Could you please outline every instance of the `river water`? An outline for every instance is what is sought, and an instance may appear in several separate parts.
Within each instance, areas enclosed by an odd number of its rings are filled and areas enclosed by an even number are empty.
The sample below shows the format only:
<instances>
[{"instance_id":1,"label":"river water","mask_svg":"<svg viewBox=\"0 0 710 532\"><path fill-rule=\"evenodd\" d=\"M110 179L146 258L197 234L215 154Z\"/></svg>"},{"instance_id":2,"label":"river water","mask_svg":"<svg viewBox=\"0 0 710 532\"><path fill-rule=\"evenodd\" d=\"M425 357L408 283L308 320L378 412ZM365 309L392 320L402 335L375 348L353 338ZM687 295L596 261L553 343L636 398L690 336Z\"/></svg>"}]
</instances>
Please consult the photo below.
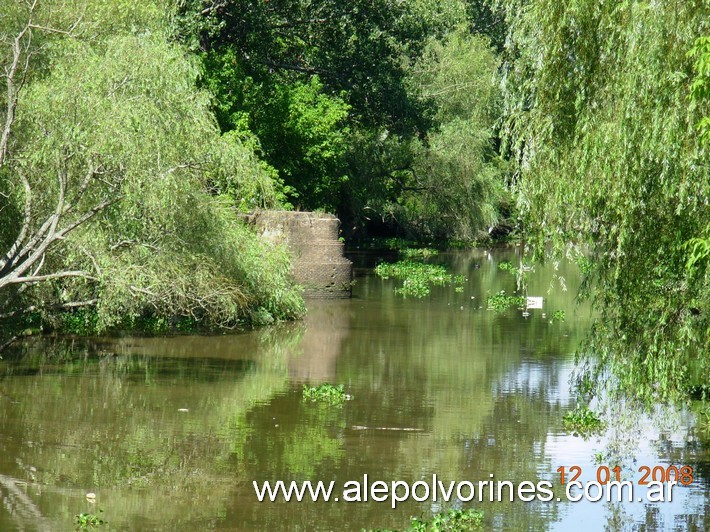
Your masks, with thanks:
<instances>
[{"instance_id":1,"label":"river water","mask_svg":"<svg viewBox=\"0 0 710 532\"><path fill-rule=\"evenodd\" d=\"M575 350L590 329L590 307L574 302L579 279L573 266L538 265L530 277L528 295L545 296L545 306L525 317L516 309L499 314L486 309L486 294L515 288L513 276L496 268L499 260L515 260L515 250L473 251L445 253L436 259L467 278L463 292L437 286L426 299L404 298L394 293L396 281L379 279L372 274L373 255L355 254L359 269L351 301L310 301L308 319L241 334L160 338L51 339L29 343L0 362L0 530L73 530L76 513L100 514L106 530L352 530L407 527L412 516L426 518L451 507L483 510L485 530L707 530L710 526L710 437L691 411L660 407L649 417L625 405L607 405L609 428L603 436L586 439L566 433L561 417L577 403L570 386ZM554 500L489 502L487 490L483 501L439 500L387 502L258 502L252 481L335 481L335 497L347 481L432 482L433 474L444 483L495 480L553 482ZM601 465L621 465L624 477L639 483L641 467L692 466L692 483L674 488L672 502L646 503L569 502L560 483L559 467L580 466L580 481L594 480ZM352 398L341 407L307 403L302 398L303 384L341 383ZM565 321L549 322L553 312L565 311ZM85 496L95 492L95 503Z\"/></svg>"}]
</instances>

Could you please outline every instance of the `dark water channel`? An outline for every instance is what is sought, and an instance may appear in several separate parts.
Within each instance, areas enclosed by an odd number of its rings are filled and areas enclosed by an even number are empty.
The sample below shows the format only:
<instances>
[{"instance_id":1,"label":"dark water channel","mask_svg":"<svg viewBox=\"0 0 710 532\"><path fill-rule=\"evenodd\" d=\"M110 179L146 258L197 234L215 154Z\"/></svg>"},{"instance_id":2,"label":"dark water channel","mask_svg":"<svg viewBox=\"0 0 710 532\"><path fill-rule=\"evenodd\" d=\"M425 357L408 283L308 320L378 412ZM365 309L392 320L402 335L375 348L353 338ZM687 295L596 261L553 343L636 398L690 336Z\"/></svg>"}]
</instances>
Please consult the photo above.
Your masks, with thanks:
<instances>
[{"instance_id":1,"label":"dark water channel","mask_svg":"<svg viewBox=\"0 0 710 532\"><path fill-rule=\"evenodd\" d=\"M0 362L0 530L73 530L75 513L100 513L108 523L98 530L352 530L407 527L411 516L428 516L450 507L483 509L487 530L707 530L710 525L710 457L700 424L689 411L661 408L649 418L618 404L606 435L586 440L564 432L561 417L576 404L568 380L574 368L573 351L589 330L590 310L573 301L578 280L573 266L539 266L530 278L530 295L545 296L545 307L526 318L517 309L500 314L485 309L486 294L515 287L513 277L495 267L499 260L514 259L514 250L456 252L441 257L455 273L468 277L462 293L450 287L435 288L427 299L405 299L393 293L394 281L383 281L361 267L352 301L310 302L308 319L244 334L209 337L131 338L36 343ZM433 474L446 481L509 480L513 482L551 480L562 502L402 502L393 510L390 502L258 502L251 481L334 480L337 488L349 480L430 481ZM558 467L576 465L583 469L581 480L593 480L606 452L622 457L625 474L638 480L639 467L672 464L693 466L694 482L673 492L673 502L645 503L567 502L559 485ZM304 403L302 385L340 382L354 398L339 408ZM565 322L548 322L556 309L565 311ZM557 276L563 275L568 290L561 290ZM86 500L87 492L96 493L96 503ZM366 265L371 256L354 257Z\"/></svg>"}]
</instances>

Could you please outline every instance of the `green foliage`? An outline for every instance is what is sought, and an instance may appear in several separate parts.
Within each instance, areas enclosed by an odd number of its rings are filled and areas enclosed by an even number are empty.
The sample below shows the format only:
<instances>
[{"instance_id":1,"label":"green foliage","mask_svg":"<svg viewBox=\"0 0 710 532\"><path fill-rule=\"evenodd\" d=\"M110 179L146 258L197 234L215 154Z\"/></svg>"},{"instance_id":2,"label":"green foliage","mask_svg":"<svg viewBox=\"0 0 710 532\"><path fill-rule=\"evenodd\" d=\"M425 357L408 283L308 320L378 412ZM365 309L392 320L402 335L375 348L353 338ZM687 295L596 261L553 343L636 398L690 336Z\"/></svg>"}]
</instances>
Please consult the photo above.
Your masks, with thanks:
<instances>
[{"instance_id":1,"label":"green foliage","mask_svg":"<svg viewBox=\"0 0 710 532\"><path fill-rule=\"evenodd\" d=\"M269 166L276 170L286 186L284 190L292 203L304 208L343 209L345 189L349 177L345 157L351 129L386 124L386 128L412 135L421 119L418 102L406 93L405 57L420 49L427 32L449 23L449 14L434 23L423 22L420 10L415 13L413 4L382 0L375 3L358 1L346 4L321 0L315 2L275 0L267 3L244 0L228 0L215 9L204 10L203 1L182 1L178 27L180 37L195 46L198 40L203 51L203 83L215 96L215 110L222 131L237 131L240 136L258 139L255 143Z\"/></svg>"},{"instance_id":2,"label":"green foliage","mask_svg":"<svg viewBox=\"0 0 710 532\"><path fill-rule=\"evenodd\" d=\"M435 126L429 129L423 141L416 140L409 145L410 159L407 171L394 176L397 196L389 207L394 217L412 234L440 239L474 239L498 222L500 208L505 196L501 175L504 164L495 156L493 130L496 114L497 92L495 73L497 66L497 60L485 39L470 35L466 29L459 29L440 40L430 39L421 58L414 66L410 82L412 91L424 102L432 102L435 112L431 118Z\"/></svg>"},{"instance_id":3,"label":"green foliage","mask_svg":"<svg viewBox=\"0 0 710 532\"><path fill-rule=\"evenodd\" d=\"M706 406L698 411L698 426L701 432L705 434L708 437L710 437L710 407Z\"/></svg>"},{"instance_id":4,"label":"green foliage","mask_svg":"<svg viewBox=\"0 0 710 532\"><path fill-rule=\"evenodd\" d=\"M194 42L196 36L205 50L221 53L228 48L232 49L241 69L258 84L269 85L287 83L317 75L322 79L329 94L348 91L348 102L361 121L370 124L386 124L390 128L401 131L411 127L417 120L415 102L408 100L404 84L405 74L404 56L417 53L428 34L458 21L457 14L443 14L441 9L426 9L437 5L433 2L399 2L387 0L349 2L273 0L267 3L244 0L227 0L216 9L209 9L203 17L204 4L198 0L188 0L181 4L182 37Z\"/></svg>"},{"instance_id":5,"label":"green foliage","mask_svg":"<svg viewBox=\"0 0 710 532\"><path fill-rule=\"evenodd\" d=\"M594 265L592 261L588 258L580 254L575 257L575 262L578 266L583 276L588 277L594 270Z\"/></svg>"},{"instance_id":6,"label":"green foliage","mask_svg":"<svg viewBox=\"0 0 710 532\"><path fill-rule=\"evenodd\" d=\"M304 384L303 389L303 399L313 402L321 402L333 405L342 405L348 398L344 390L344 385L339 385L335 386L327 383L325 383L315 387L310 387Z\"/></svg>"},{"instance_id":7,"label":"green foliage","mask_svg":"<svg viewBox=\"0 0 710 532\"><path fill-rule=\"evenodd\" d=\"M238 51L231 45L207 51L203 57L204 71L201 82L215 95L214 109L221 129L233 138L245 142L264 158L263 168L282 184L281 191L288 201L309 209L322 208L334 209L345 171L342 167L342 158L346 148L346 139L349 131L344 122L350 109L341 96L328 94L318 76L314 75L304 81L287 79L283 80L270 76L260 81L257 73L248 74L246 66L239 60Z\"/></svg>"},{"instance_id":8,"label":"green foliage","mask_svg":"<svg viewBox=\"0 0 710 532\"><path fill-rule=\"evenodd\" d=\"M410 260L404 260L393 263L381 263L376 266L375 273L379 276L385 279L392 277L402 279L402 286L395 288L395 292L405 296L424 297L429 295L432 285L444 286L454 281L444 265L427 264Z\"/></svg>"},{"instance_id":9,"label":"green foliage","mask_svg":"<svg viewBox=\"0 0 710 532\"><path fill-rule=\"evenodd\" d=\"M74 516L75 530L80 531L88 530L99 527L109 523L103 519L98 515L90 513L83 513L83 512ZM99 512L103 512L103 510L99 510Z\"/></svg>"},{"instance_id":10,"label":"green foliage","mask_svg":"<svg viewBox=\"0 0 710 532\"><path fill-rule=\"evenodd\" d=\"M430 521L417 518L413 518L409 530L413 532L454 532L480 530L483 524L483 512L471 509L466 510L458 509L451 509L444 512L440 512L434 515Z\"/></svg>"},{"instance_id":11,"label":"green foliage","mask_svg":"<svg viewBox=\"0 0 710 532\"><path fill-rule=\"evenodd\" d=\"M512 275L517 275L518 269L518 268L514 266L511 262L507 261L501 261L498 265L498 269L502 271L508 272L514 274Z\"/></svg>"},{"instance_id":12,"label":"green foliage","mask_svg":"<svg viewBox=\"0 0 710 532\"><path fill-rule=\"evenodd\" d=\"M576 435L580 435L586 438L594 434L600 433L605 429L606 425L595 412L586 407L577 406L575 409L568 412L563 416L563 424L565 429Z\"/></svg>"},{"instance_id":13,"label":"green foliage","mask_svg":"<svg viewBox=\"0 0 710 532\"><path fill-rule=\"evenodd\" d=\"M566 318L566 315L564 310L558 310L554 311L551 318L551 322L564 322Z\"/></svg>"},{"instance_id":14,"label":"green foliage","mask_svg":"<svg viewBox=\"0 0 710 532\"><path fill-rule=\"evenodd\" d=\"M62 313L58 318L60 324L58 328L67 333L79 335L89 335L98 331L98 313L93 309L78 309L73 312Z\"/></svg>"},{"instance_id":15,"label":"green foliage","mask_svg":"<svg viewBox=\"0 0 710 532\"><path fill-rule=\"evenodd\" d=\"M455 119L464 120L474 127L488 124L496 118L497 104L497 95L495 71L499 61L490 48L487 39L470 34L466 28L460 27L448 34L442 39L429 39L420 60L414 65L411 83L415 84L416 92L422 100L432 99L437 103L435 119L438 124L444 124ZM490 135L490 131L485 132Z\"/></svg>"},{"instance_id":16,"label":"green foliage","mask_svg":"<svg viewBox=\"0 0 710 532\"><path fill-rule=\"evenodd\" d=\"M704 271L707 267L707 262L710 257L710 238L692 238L683 244L683 247L688 255L686 263L686 269L691 275L697 272Z\"/></svg>"},{"instance_id":17,"label":"green foliage","mask_svg":"<svg viewBox=\"0 0 710 532\"><path fill-rule=\"evenodd\" d=\"M495 10L492 6L495 2L488 0L465 0L468 21L472 26L472 33L482 35L484 35L489 38L496 51L500 53L504 50L507 28L505 18L503 14Z\"/></svg>"},{"instance_id":18,"label":"green foliage","mask_svg":"<svg viewBox=\"0 0 710 532\"><path fill-rule=\"evenodd\" d=\"M409 259L416 258L423 259L427 259L436 256L439 252L433 248L405 248L399 249L399 253L404 257Z\"/></svg>"},{"instance_id":19,"label":"green foliage","mask_svg":"<svg viewBox=\"0 0 710 532\"><path fill-rule=\"evenodd\" d=\"M304 208L334 210L338 205L343 183L347 181L346 170L343 166L343 157L346 151L349 129L345 122L351 108L341 96L329 95L323 92L323 86L318 76L313 76L305 83L297 82L291 85L278 85L275 100L282 103L285 115L281 124L271 126L271 130L260 135L268 160L278 167L284 179L296 192L292 201L300 203ZM256 131L263 131L262 126L256 125Z\"/></svg>"},{"instance_id":20,"label":"green foliage","mask_svg":"<svg viewBox=\"0 0 710 532\"><path fill-rule=\"evenodd\" d=\"M421 237L473 239L496 224L510 202L502 186L503 162L495 156L494 124L496 119L497 61L486 37L470 34L500 32L500 21L482 1L382 0L341 3L324 0L270 1L229 0L209 9L199 0L182 1L178 24L178 36L195 49L200 48L203 68L202 82L215 96L214 107L221 129L249 142L284 185L278 189L287 199L287 204L306 209L320 208L337 212L349 232L382 223L394 230Z\"/></svg>"},{"instance_id":21,"label":"green foliage","mask_svg":"<svg viewBox=\"0 0 710 532\"><path fill-rule=\"evenodd\" d=\"M696 125L701 143L707 146L710 142L710 112L708 112L708 102L710 102L710 36L698 37L686 56L695 60L693 67L695 76L690 86L690 97L691 107L700 106L703 110Z\"/></svg>"},{"instance_id":22,"label":"green foliage","mask_svg":"<svg viewBox=\"0 0 710 532\"><path fill-rule=\"evenodd\" d=\"M481 511L470 509L466 510L460 509L452 509L436 513L430 521L415 517L411 519L410 526L404 530L411 532L458 532L478 530L482 529L484 513ZM372 532L392 532L385 529L376 529Z\"/></svg>"},{"instance_id":23,"label":"green foliage","mask_svg":"<svg viewBox=\"0 0 710 532\"><path fill-rule=\"evenodd\" d=\"M581 355L588 358L583 381L604 383L611 369L618 392L649 400L681 398L690 382L691 369L707 375L710 370L710 279L701 240L707 239L709 186L708 147L702 124L710 105L707 95L707 40L708 2L599 2L588 0L573 2L500 0L510 30L504 68L504 149L518 164L513 184L523 225L527 228L526 242L538 258L550 250L555 257L586 255L585 268L600 318Z\"/></svg>"},{"instance_id":24,"label":"green foliage","mask_svg":"<svg viewBox=\"0 0 710 532\"><path fill-rule=\"evenodd\" d=\"M9 292L0 296L21 306L37 306L45 323L77 332L99 332L129 324L153 322L155 330L163 331L178 323L199 323L205 327L233 327L244 323L296 317L304 313L303 303L290 278L287 252L262 241L238 219L236 211L275 206L283 195L269 170L258 160L249 141L234 134L221 135L210 111L210 95L195 88L199 68L180 46L167 41L170 13L156 3L131 4L131 17L103 20L122 3L96 1L81 18L64 3L51 13L56 20L79 19L72 37L56 34L32 57L37 68L20 97L8 167L0 169L0 190L9 190L13 203L0 216L9 216L12 223L2 224L0 242L9 243L21 224L23 198L16 174L23 171L32 187L34 224L39 225L53 211L58 191L56 172L66 173L70 198L78 198L74 208L83 213L108 197L115 202L49 252L44 263L45 270L72 269L91 272L87 278L65 278L32 286L18 298ZM62 317L61 309L76 302L96 305L94 310ZM83 197L76 194L89 169L96 170ZM51 70L38 68L51 63Z\"/></svg>"},{"instance_id":25,"label":"green foliage","mask_svg":"<svg viewBox=\"0 0 710 532\"><path fill-rule=\"evenodd\" d=\"M520 296L506 295L504 290L502 290L498 293L488 296L487 301L488 310L493 310L498 313L501 313L513 307L519 308L523 308L526 300L524 296Z\"/></svg>"}]
</instances>

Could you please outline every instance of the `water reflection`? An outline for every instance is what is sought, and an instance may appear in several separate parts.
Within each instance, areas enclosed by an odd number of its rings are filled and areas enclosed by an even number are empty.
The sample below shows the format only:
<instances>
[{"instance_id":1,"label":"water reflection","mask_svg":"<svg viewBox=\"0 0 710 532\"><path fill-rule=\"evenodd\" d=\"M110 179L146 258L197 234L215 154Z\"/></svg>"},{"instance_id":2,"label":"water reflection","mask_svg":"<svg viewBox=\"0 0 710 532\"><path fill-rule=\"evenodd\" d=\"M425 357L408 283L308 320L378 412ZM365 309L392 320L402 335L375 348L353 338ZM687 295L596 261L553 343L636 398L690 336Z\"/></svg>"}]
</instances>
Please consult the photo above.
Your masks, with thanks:
<instances>
[{"instance_id":1,"label":"water reflection","mask_svg":"<svg viewBox=\"0 0 710 532\"><path fill-rule=\"evenodd\" d=\"M346 300L336 300L323 304L315 304L310 306L308 314L305 319L305 332L297 352L291 353L288 360L289 377L292 381L316 383L333 382L336 378L336 362L342 350L343 343L349 335L351 324L350 302Z\"/></svg>"},{"instance_id":2,"label":"water reflection","mask_svg":"<svg viewBox=\"0 0 710 532\"><path fill-rule=\"evenodd\" d=\"M635 414L630 405L616 405L618 423L605 438L586 441L563 433L561 415L575 403L567 382L574 367L572 354L589 326L589 308L575 305L573 288L577 282L573 268L538 267L530 278L529 294L545 296L545 313L564 310L568 320L552 324L536 310L526 320L516 311L498 315L484 309L487 294L515 288L514 278L497 270L496 261L514 259L514 252L456 252L439 258L468 279L462 293L440 286L425 300L404 299L393 294L393 285L362 270L351 301L311 302L306 321L237 335L166 338L118 338L87 342L57 340L27 344L14 358L0 361L0 497L0 530L71 529L73 514L102 508L113 530L341 530L406 526L411 515L428 515L450 505L407 502L393 510L385 503L257 503L251 480L356 480L415 481L436 476L447 481L501 479L515 482L555 478L558 466L577 464L592 473L598 465L594 455L624 451L628 470L643 464L690 464L698 472L695 484L680 491L675 503L658 505L583 503L476 503L486 514L486 526L500 530L561 530L589 522L589 529L703 529L708 508L708 437L698 429L690 412L657 413L651 418ZM355 398L340 408L302 402L302 383L341 382ZM562 274L570 291L563 291L553 277ZM84 498L87 490L99 494L94 506Z\"/></svg>"}]
</instances>

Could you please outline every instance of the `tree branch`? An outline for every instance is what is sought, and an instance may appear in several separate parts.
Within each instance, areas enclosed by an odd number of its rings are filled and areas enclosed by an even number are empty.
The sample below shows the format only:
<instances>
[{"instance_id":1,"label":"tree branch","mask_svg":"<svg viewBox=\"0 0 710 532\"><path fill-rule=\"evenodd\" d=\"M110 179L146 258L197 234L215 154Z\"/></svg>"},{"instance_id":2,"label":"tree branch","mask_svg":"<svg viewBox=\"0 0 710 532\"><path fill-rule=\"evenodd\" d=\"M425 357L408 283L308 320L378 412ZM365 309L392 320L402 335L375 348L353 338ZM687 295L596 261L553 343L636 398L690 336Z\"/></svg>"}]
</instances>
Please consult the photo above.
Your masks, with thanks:
<instances>
[{"instance_id":1,"label":"tree branch","mask_svg":"<svg viewBox=\"0 0 710 532\"><path fill-rule=\"evenodd\" d=\"M0 286L14 284L34 283L54 279L72 277L79 277L96 280L96 278L83 271L77 270L75 271L65 271L48 274L22 277L13 277L0 281Z\"/></svg>"},{"instance_id":2,"label":"tree branch","mask_svg":"<svg viewBox=\"0 0 710 532\"><path fill-rule=\"evenodd\" d=\"M121 200L122 196L118 196L105 201L95 206L76 220L60 231L56 233L56 239L64 238L68 233L84 223L109 206Z\"/></svg>"},{"instance_id":3,"label":"tree branch","mask_svg":"<svg viewBox=\"0 0 710 532\"><path fill-rule=\"evenodd\" d=\"M90 300L64 303L60 306L63 308L77 308L81 307L94 306L98 303L98 299L92 299Z\"/></svg>"},{"instance_id":4,"label":"tree branch","mask_svg":"<svg viewBox=\"0 0 710 532\"><path fill-rule=\"evenodd\" d=\"M4 255L0 256L0 290L11 285L20 285L19 292L31 284L65 278L97 279L87 272L66 266L64 270L42 274L48 248L121 198L117 195L80 212L74 212L85 197L87 191L93 182L100 179L98 175L103 168L89 157L86 172L74 191L69 187L71 167L69 162L75 155L65 149L64 153L58 164L56 175L57 191L53 206L40 217L34 212L32 185L19 163L13 168L24 189L24 211L20 227L15 240ZM39 52L32 42L33 31L71 35L81 20L81 15L66 30L35 23L34 18L38 0L28 0L25 24L7 43L10 49L4 71L5 90L4 121L0 125L0 169L4 169L8 163L20 93L25 84L30 67L32 57ZM61 305L66 308L95 304L94 300L71 302ZM120 180L107 185L113 190ZM96 269L100 273L97 262L89 255Z\"/></svg>"},{"instance_id":5,"label":"tree branch","mask_svg":"<svg viewBox=\"0 0 710 532\"><path fill-rule=\"evenodd\" d=\"M22 49L21 44L26 34L31 33L31 29L32 19L37 0L31 4L28 17L28 21L24 28L18 33L12 43L12 60L10 66L6 71L5 75L6 79L6 111L5 122L0 140L0 168L4 167L11 132L15 117L18 94L22 84L16 84L16 78L22 55Z\"/></svg>"},{"instance_id":6,"label":"tree branch","mask_svg":"<svg viewBox=\"0 0 710 532\"><path fill-rule=\"evenodd\" d=\"M25 190L25 202L23 222L19 235L13 244L5 255L4 259L0 260L0 275L7 263L10 262L24 240L26 236L31 220L31 187L28 180L22 171L18 171Z\"/></svg>"},{"instance_id":7,"label":"tree branch","mask_svg":"<svg viewBox=\"0 0 710 532\"><path fill-rule=\"evenodd\" d=\"M18 335L13 335L12 337L1 345L0 346L0 353L10 346L13 343L18 339ZM0 355L0 359L2 358Z\"/></svg>"},{"instance_id":8,"label":"tree branch","mask_svg":"<svg viewBox=\"0 0 710 532\"><path fill-rule=\"evenodd\" d=\"M96 174L99 168L95 168L92 161L89 161L88 164L89 168L81 184L79 189L74 198L73 203L67 205L63 212L65 214L72 210L79 202L83 196L87 189L90 184L91 180Z\"/></svg>"}]
</instances>

